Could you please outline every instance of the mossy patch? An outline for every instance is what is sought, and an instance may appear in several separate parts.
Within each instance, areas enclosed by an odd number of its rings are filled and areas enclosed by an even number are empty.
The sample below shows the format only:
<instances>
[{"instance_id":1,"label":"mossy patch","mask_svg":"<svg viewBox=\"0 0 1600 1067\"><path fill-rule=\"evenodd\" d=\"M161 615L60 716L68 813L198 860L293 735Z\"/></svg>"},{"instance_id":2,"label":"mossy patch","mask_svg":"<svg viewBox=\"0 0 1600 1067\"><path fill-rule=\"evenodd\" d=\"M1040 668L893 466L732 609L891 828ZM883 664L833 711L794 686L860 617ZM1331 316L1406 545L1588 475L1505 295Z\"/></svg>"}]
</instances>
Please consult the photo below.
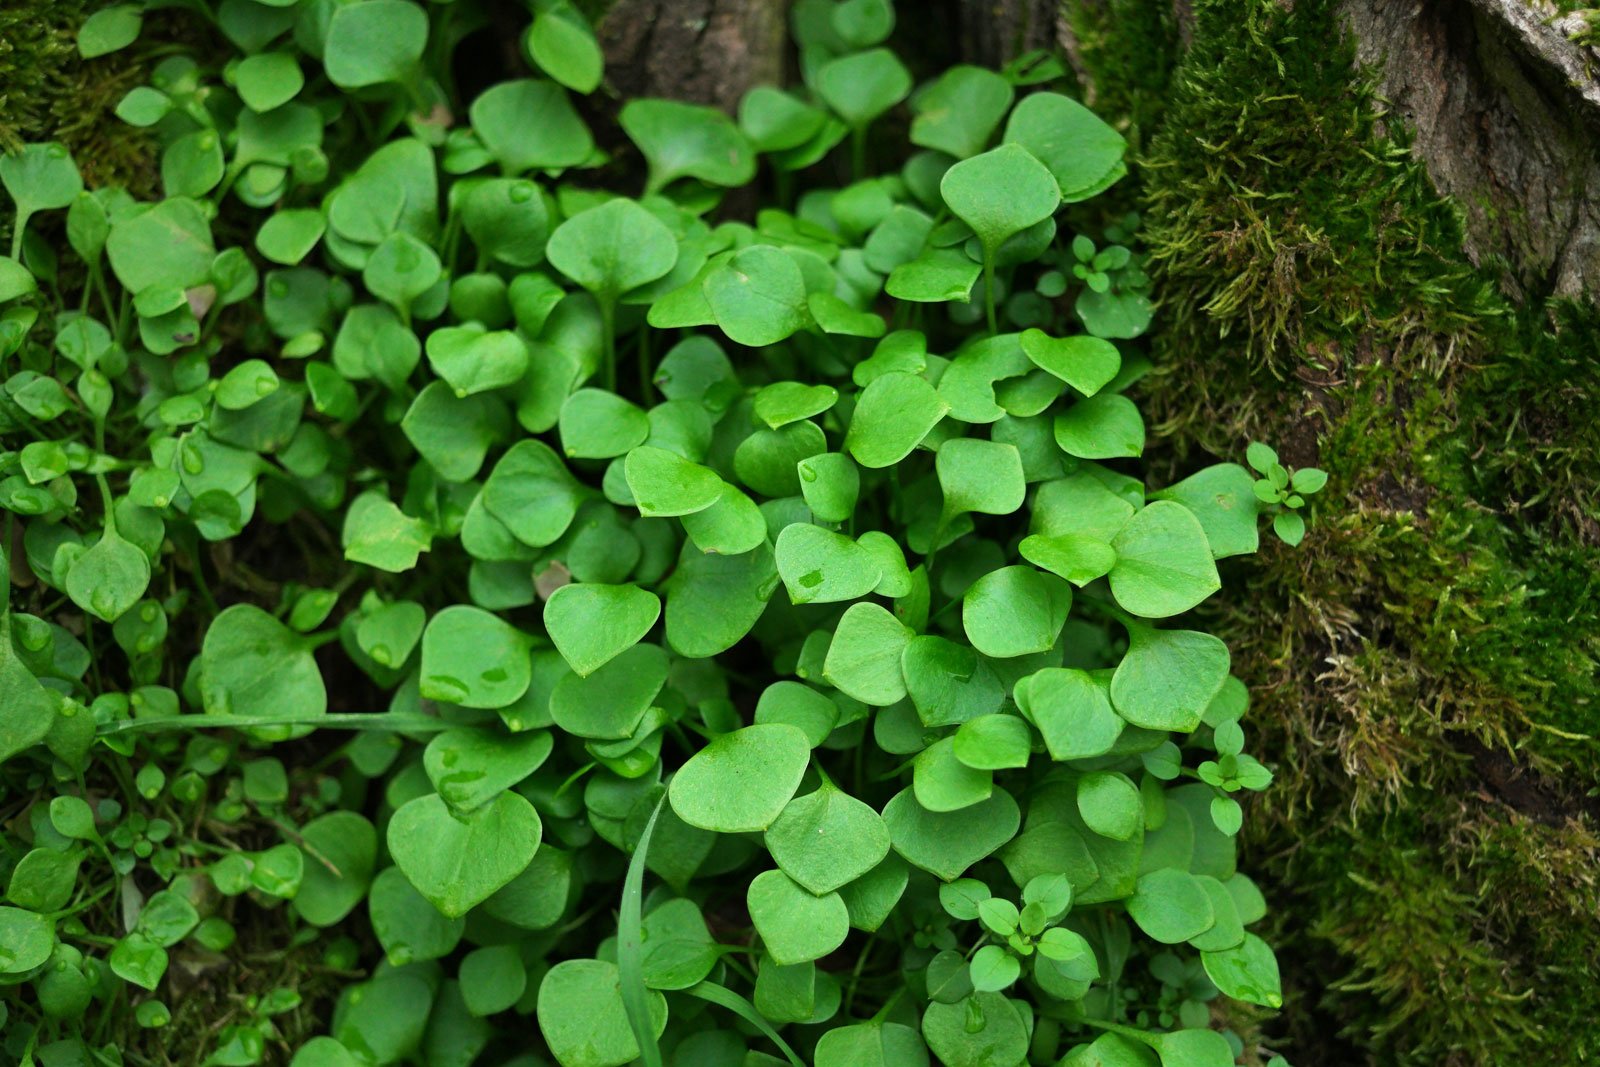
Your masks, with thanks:
<instances>
[{"instance_id":1,"label":"mossy patch","mask_svg":"<svg viewBox=\"0 0 1600 1067\"><path fill-rule=\"evenodd\" d=\"M10 151L28 141L59 140L68 146L90 186L124 184L136 193L148 193L154 185L153 140L144 132L119 121L114 110L127 91L146 80L145 57L153 42L165 38L174 24L157 14L149 19L141 46L86 61L77 53L76 34L84 18L102 5L90 0L11 0L0 6L0 151Z\"/></svg>"},{"instance_id":2,"label":"mossy patch","mask_svg":"<svg viewBox=\"0 0 1600 1067\"><path fill-rule=\"evenodd\" d=\"M1171 8L1154 0L1084 0L1068 8L1100 106L1117 106L1142 149L1134 177L1162 309L1150 340L1158 370L1145 386L1175 476L1213 455L1237 459L1250 439L1270 441L1291 465L1315 463L1332 474L1305 543L1240 565L1208 624L1228 639L1257 697L1254 719L1279 780L1250 813L1252 867L1274 881L1282 957L1299 1001L1264 1027L1296 1064L1578 1062L1600 1050L1589 994L1600 962L1600 917L1593 877L1600 724L1596 663L1600 653L1600 318L1590 306L1510 302L1496 285L1505 265L1467 262L1457 207L1437 197L1394 120L1386 119L1328 0L1196 2L1177 63L1136 57Z\"/></svg>"}]
</instances>

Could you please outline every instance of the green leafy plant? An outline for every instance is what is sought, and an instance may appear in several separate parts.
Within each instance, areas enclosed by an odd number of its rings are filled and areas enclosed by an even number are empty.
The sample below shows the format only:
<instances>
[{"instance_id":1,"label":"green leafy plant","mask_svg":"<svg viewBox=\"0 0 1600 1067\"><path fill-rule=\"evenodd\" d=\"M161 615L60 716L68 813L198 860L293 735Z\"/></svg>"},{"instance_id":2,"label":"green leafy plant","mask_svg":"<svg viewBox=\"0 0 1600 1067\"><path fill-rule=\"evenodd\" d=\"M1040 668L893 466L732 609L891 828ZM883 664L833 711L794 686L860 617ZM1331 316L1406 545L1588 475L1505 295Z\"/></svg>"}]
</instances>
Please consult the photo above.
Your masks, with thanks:
<instances>
[{"instance_id":1,"label":"green leafy plant","mask_svg":"<svg viewBox=\"0 0 1600 1067\"><path fill-rule=\"evenodd\" d=\"M999 74L961 66L919 88L885 43L895 20L887 0L802 0L793 13L804 84L753 90L737 118L668 100L629 100L614 131L591 132L567 94L594 92L604 77L591 29L571 4L538 2L521 42L540 73L457 99L446 61L477 6L368 0L346 5L224 4L216 24L237 53L218 69L168 56L120 111L160 136L164 199L84 187L64 150L36 144L0 163L15 222L12 254L0 259L5 607L0 618L0 777L6 810L0 940L8 1054L53 1063L196 1040L209 1064L561 1063L1092 1064L1221 1067L1240 1049L1205 1007L1219 996L1279 1007L1277 962L1251 932L1266 904L1234 858L1243 794L1268 786L1271 770L1243 750L1247 695L1220 640L1174 622L1221 587L1215 560L1255 551L1261 511L1293 542L1316 471L1287 472L1258 444L1244 467L1220 463L1158 490L1139 478L1146 428L1130 390L1149 365L1132 341L1151 316L1128 219L1103 250L1057 225L1124 174L1122 137L1049 83L1061 67L1033 58ZM312 1010L291 980L249 989L214 1035L204 998L185 994L265 923L285 964L349 979ZM589 172L613 136L630 139L644 165L622 194ZM129 4L84 25L86 56L131 43L139 9ZM774 176L753 221L718 215L724 190ZM869 131L909 99L912 147L899 155ZM827 185L830 157L848 136L849 185Z\"/></svg>"},{"instance_id":2,"label":"green leafy plant","mask_svg":"<svg viewBox=\"0 0 1600 1067\"><path fill-rule=\"evenodd\" d=\"M1254 481L1252 490L1258 501L1271 510L1273 530L1286 544L1297 545L1303 539L1306 528L1301 510L1306 506L1306 498L1320 491L1327 485L1327 473L1314 467L1292 470L1280 464L1276 451L1261 442L1252 442L1247 451L1247 462L1261 477Z\"/></svg>"}]
</instances>

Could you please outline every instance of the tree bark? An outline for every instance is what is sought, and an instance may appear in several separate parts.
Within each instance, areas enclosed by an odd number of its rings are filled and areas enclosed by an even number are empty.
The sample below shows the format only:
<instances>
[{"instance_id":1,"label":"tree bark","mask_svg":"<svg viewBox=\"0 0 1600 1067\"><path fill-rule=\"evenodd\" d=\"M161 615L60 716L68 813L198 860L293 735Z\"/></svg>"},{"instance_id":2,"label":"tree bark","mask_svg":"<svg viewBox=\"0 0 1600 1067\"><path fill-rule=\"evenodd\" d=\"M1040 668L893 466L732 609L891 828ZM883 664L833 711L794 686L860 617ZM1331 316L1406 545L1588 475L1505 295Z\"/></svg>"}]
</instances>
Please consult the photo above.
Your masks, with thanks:
<instances>
[{"instance_id":1,"label":"tree bark","mask_svg":"<svg viewBox=\"0 0 1600 1067\"><path fill-rule=\"evenodd\" d=\"M1508 263L1508 279L1519 294L1573 296L1600 291L1600 83L1594 76L1599 53L1570 39L1584 28L1581 15L1560 16L1542 0L1448 0L1420 5L1411 0L1344 0L1340 8L1356 39L1360 59L1379 73L1379 87L1391 110L1414 134L1414 147L1438 189L1456 200L1466 214L1469 255L1478 263L1491 256Z\"/></svg>"},{"instance_id":2,"label":"tree bark","mask_svg":"<svg viewBox=\"0 0 1600 1067\"><path fill-rule=\"evenodd\" d=\"M608 76L624 98L659 96L715 106L731 112L746 89L759 84L780 84L784 72L786 0L618 0L603 16L596 31L605 53Z\"/></svg>"}]
</instances>

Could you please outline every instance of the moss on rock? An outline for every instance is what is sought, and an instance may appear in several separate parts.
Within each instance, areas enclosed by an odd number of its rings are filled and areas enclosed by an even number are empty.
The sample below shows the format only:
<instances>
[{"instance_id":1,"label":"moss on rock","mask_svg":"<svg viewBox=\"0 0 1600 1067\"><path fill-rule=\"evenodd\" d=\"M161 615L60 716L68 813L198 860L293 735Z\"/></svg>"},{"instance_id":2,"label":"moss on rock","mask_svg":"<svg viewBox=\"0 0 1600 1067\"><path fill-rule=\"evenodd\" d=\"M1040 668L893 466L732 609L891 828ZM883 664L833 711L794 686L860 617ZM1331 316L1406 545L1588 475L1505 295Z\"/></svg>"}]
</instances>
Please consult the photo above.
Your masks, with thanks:
<instances>
[{"instance_id":1,"label":"moss on rock","mask_svg":"<svg viewBox=\"0 0 1600 1067\"><path fill-rule=\"evenodd\" d=\"M1237 459L1249 439L1269 440L1292 465L1315 463L1332 474L1305 544L1237 564L1210 621L1235 649L1235 669L1255 688L1258 749L1277 760L1278 782L1251 811L1250 867L1270 878L1292 1008L1263 1031L1296 1064L1580 1063L1600 1053L1591 992L1600 969L1600 891L1596 887L1600 713L1600 418L1600 317L1591 306L1510 302L1496 285L1503 265L1468 262L1457 208L1436 195L1394 121L1385 119L1330 0L1203 0L1193 5L1179 61L1136 56L1159 40L1171 6L1154 0L1073 0L1068 13L1100 106L1120 108L1142 153L1134 178L1162 307L1150 342L1158 369L1145 386L1175 477L1212 455Z\"/></svg>"}]
</instances>

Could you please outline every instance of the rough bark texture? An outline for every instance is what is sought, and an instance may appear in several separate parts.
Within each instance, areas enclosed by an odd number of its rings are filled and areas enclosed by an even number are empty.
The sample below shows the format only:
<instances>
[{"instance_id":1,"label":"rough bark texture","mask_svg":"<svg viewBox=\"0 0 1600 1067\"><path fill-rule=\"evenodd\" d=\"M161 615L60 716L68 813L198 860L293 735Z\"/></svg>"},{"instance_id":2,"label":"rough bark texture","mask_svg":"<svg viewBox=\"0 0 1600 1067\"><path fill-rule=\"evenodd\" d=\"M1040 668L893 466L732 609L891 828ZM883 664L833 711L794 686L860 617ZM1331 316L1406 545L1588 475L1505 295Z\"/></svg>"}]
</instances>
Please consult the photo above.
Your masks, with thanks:
<instances>
[{"instance_id":1,"label":"rough bark texture","mask_svg":"<svg viewBox=\"0 0 1600 1067\"><path fill-rule=\"evenodd\" d=\"M659 96L713 105L731 111L747 87L781 82L785 47L785 0L620 0L608 9L596 30L606 55L607 75L623 98Z\"/></svg>"},{"instance_id":2,"label":"rough bark texture","mask_svg":"<svg viewBox=\"0 0 1600 1067\"><path fill-rule=\"evenodd\" d=\"M1027 51L1057 47L1065 26L1065 7L1057 0L964 0L959 6L959 27L964 55L972 61L999 66Z\"/></svg>"},{"instance_id":3,"label":"rough bark texture","mask_svg":"<svg viewBox=\"0 0 1600 1067\"><path fill-rule=\"evenodd\" d=\"M1600 291L1600 86L1595 76L1596 51L1571 41L1583 16L1558 17L1553 8L1523 0L1447 0L1419 5L1413 0L1344 0L1339 7L1353 34L1360 60L1379 72L1379 89L1390 110L1414 136L1415 149L1439 190L1455 199L1467 215L1469 253L1477 263L1490 255L1506 261L1516 285L1529 294L1547 290L1567 296Z\"/></svg>"}]
</instances>

